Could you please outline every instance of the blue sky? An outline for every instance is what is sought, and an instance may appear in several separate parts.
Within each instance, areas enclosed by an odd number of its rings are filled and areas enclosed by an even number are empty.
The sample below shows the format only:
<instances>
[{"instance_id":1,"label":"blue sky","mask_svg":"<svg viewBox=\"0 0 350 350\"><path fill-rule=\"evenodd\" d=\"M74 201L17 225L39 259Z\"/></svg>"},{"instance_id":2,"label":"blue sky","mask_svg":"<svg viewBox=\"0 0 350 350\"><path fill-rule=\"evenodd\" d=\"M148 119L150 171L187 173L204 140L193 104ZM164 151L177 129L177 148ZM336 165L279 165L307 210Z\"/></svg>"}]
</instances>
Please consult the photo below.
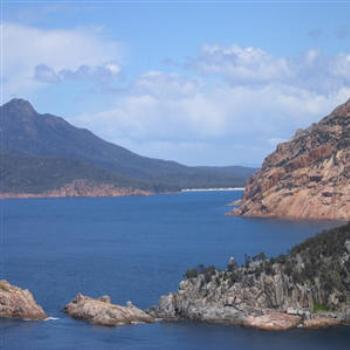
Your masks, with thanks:
<instances>
[{"instance_id":1,"label":"blue sky","mask_svg":"<svg viewBox=\"0 0 350 350\"><path fill-rule=\"evenodd\" d=\"M145 155L175 160L189 164L225 165L234 164L258 165L262 160L278 143L291 137L297 128L305 127L331 111L337 105L350 97L350 2L290 1L249 2L207 1L127 1L72 2L62 1L4 1L2 9L2 31L3 63L1 75L4 102L13 97L28 98L40 112L49 112L63 116L76 126L87 127L100 136Z\"/></svg>"}]
</instances>

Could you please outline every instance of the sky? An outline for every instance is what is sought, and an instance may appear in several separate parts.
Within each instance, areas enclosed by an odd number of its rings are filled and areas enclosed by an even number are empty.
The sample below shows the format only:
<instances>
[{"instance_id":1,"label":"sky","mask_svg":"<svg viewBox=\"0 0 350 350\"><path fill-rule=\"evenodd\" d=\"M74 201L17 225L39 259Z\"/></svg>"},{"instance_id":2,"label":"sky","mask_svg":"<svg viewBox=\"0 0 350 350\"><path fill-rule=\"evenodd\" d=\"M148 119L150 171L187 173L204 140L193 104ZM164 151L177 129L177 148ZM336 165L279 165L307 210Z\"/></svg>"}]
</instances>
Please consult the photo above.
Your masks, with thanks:
<instances>
[{"instance_id":1,"label":"sky","mask_svg":"<svg viewBox=\"0 0 350 350\"><path fill-rule=\"evenodd\" d=\"M39 112L62 116L74 125L89 129L99 136L143 155L176 161L190 165L242 165L259 166L266 155L273 151L278 143L286 141L292 137L297 129L304 128L317 121L350 98L350 1L145 1L3 1L1 5L1 104L15 97L28 99Z\"/></svg>"}]
</instances>

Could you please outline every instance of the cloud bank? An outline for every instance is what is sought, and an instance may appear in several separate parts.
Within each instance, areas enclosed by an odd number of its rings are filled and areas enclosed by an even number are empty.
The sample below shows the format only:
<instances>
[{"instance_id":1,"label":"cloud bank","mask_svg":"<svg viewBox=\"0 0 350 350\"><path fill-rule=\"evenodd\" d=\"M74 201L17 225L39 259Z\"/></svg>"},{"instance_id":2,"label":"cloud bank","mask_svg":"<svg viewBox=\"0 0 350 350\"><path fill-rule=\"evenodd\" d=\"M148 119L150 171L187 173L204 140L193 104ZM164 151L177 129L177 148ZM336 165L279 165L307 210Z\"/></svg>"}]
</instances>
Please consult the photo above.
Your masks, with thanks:
<instances>
[{"instance_id":1,"label":"cloud bank","mask_svg":"<svg viewBox=\"0 0 350 350\"><path fill-rule=\"evenodd\" d=\"M118 74L120 70L120 63L122 50L120 44L105 37L99 28L87 28L47 30L11 23L5 23L1 25L3 54L2 55L3 63L1 75L1 81L5 95L5 100L13 96L29 96L39 89L44 88L46 83L56 83L66 80L92 80L98 82L109 80Z\"/></svg>"},{"instance_id":2,"label":"cloud bank","mask_svg":"<svg viewBox=\"0 0 350 350\"><path fill-rule=\"evenodd\" d=\"M350 54L341 54L329 57L315 50L310 50L303 55L295 58L275 57L258 48L233 46L223 47L216 45L205 45L197 56L186 62L184 72L176 73L168 73L157 71L147 72L134 81L126 96L118 98L113 108L93 115L86 114L80 117L81 125L87 124L109 139L123 143L141 153L145 150L153 156L170 158L174 154L183 162L201 164L206 156L215 164L256 164L280 142L289 139L298 128L305 127L328 113L337 105L350 98Z\"/></svg>"},{"instance_id":3,"label":"cloud bank","mask_svg":"<svg viewBox=\"0 0 350 350\"><path fill-rule=\"evenodd\" d=\"M110 91L111 104L97 112L82 111L81 115L69 118L73 123L90 129L99 135L145 155L177 160L189 164L258 164L278 143L291 137L296 129L307 126L328 113L337 105L350 98L350 52L328 55L312 48L301 55L293 57L278 57L258 47L246 47L235 45L224 46L216 44L203 46L195 56L180 64L175 64L165 71L154 66L128 82L128 87L122 91ZM94 28L81 28L69 30L45 30L5 23L4 32L5 57L2 78L7 97L13 94L25 97L55 83L63 89L69 82L77 81L88 86L95 84L112 84L126 68L122 66L121 44L106 37L101 30ZM95 100L103 98L95 93Z\"/></svg>"}]
</instances>

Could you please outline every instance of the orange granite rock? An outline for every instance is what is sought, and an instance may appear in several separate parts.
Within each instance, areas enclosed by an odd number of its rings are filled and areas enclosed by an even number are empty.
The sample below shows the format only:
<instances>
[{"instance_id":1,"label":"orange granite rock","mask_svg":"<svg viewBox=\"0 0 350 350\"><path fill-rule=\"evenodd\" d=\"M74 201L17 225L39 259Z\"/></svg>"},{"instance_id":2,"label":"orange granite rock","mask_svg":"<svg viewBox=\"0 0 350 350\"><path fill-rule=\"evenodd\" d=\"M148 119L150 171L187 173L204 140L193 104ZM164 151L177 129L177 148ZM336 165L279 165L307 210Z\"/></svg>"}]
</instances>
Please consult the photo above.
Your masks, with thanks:
<instances>
[{"instance_id":1,"label":"orange granite rock","mask_svg":"<svg viewBox=\"0 0 350 350\"><path fill-rule=\"evenodd\" d=\"M37 304L33 296L29 290L24 290L18 287L12 285L8 282L4 280L0 280L0 317L7 318L16 318L26 320L42 320L48 317L47 316L41 306Z\"/></svg>"},{"instance_id":2,"label":"orange granite rock","mask_svg":"<svg viewBox=\"0 0 350 350\"><path fill-rule=\"evenodd\" d=\"M267 157L264 161L262 167L247 183L244 195L239 207L233 210L234 215L265 217L282 217L302 219L329 219L350 220L350 99L347 102L334 110L331 114L307 129L297 132L292 140L278 145L276 151Z\"/></svg>"}]
</instances>

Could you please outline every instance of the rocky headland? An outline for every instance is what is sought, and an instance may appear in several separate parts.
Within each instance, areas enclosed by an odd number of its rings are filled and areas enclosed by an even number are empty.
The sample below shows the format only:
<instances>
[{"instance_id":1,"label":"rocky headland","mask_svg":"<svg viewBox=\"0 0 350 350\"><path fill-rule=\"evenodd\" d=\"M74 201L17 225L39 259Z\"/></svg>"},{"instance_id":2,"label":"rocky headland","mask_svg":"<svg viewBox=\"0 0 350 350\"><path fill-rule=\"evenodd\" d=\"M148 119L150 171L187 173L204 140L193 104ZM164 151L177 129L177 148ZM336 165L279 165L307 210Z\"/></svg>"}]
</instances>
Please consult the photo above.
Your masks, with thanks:
<instances>
[{"instance_id":1,"label":"rocky headland","mask_svg":"<svg viewBox=\"0 0 350 350\"><path fill-rule=\"evenodd\" d=\"M264 161L262 167L246 184L244 195L239 207L233 210L233 215L268 217L281 217L315 219L329 219L350 220L350 99L347 102L334 110L331 114L307 129L297 131L292 140L278 145L276 151L267 157Z\"/></svg>"},{"instance_id":2,"label":"rocky headland","mask_svg":"<svg viewBox=\"0 0 350 350\"><path fill-rule=\"evenodd\" d=\"M42 308L42 307L37 304L32 294L29 290L25 290L10 284L10 283L5 280L0 280L0 318L12 318L26 320L42 320L48 317Z\"/></svg>"},{"instance_id":3,"label":"rocky headland","mask_svg":"<svg viewBox=\"0 0 350 350\"><path fill-rule=\"evenodd\" d=\"M178 291L161 297L159 304L151 309L153 315L168 321L185 319L195 321L234 324L266 330L285 330L297 327L312 328L321 328L350 322L350 224L327 231L316 236L293 248L289 255L282 255L276 258L268 258L262 253L254 257L247 258L245 264L239 266L232 257L225 270L221 270L211 266L207 267L201 266L187 271L184 280L180 283Z\"/></svg>"},{"instance_id":4,"label":"rocky headland","mask_svg":"<svg viewBox=\"0 0 350 350\"><path fill-rule=\"evenodd\" d=\"M127 306L122 306L111 303L111 298L108 296L103 296L99 298L93 298L79 294L69 303L65 306L64 311L72 317L76 319L83 320L93 324L105 326L114 326L130 324L145 323L150 323L154 322L154 318L142 310L136 307L130 302L128 302Z\"/></svg>"}]
</instances>

